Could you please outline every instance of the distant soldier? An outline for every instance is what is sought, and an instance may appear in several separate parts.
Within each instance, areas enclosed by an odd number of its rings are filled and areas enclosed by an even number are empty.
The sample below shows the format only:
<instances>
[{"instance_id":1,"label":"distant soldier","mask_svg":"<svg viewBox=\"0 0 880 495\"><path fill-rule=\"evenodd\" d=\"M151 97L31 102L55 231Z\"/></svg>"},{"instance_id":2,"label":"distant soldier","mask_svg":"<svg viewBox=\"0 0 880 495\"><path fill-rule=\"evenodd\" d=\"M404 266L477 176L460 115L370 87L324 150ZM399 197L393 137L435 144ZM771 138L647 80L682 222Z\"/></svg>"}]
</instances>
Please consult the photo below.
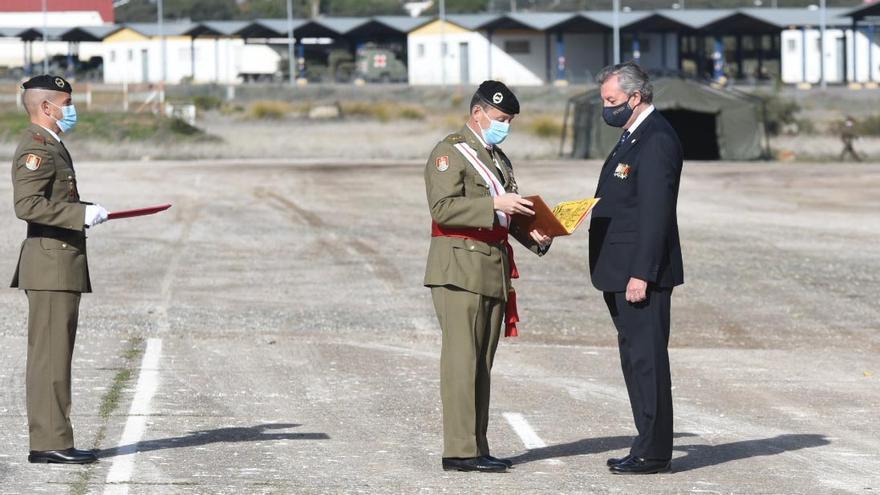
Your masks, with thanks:
<instances>
[{"instance_id":1,"label":"distant soldier","mask_svg":"<svg viewBox=\"0 0 880 495\"><path fill-rule=\"evenodd\" d=\"M27 237L21 246L20 257L11 286L25 290L29 303L26 388L30 443L29 463L81 464L95 462L97 458L94 452L75 449L70 417L71 405L71 363L76 334L81 293L91 292L87 262L85 228L107 220L107 211L102 207L80 201L72 159L60 136L74 128L77 121L70 84L60 76L40 75L23 83L23 103L31 121L17 148L12 165L12 177L15 215L27 223Z\"/></svg>"},{"instance_id":2,"label":"distant soldier","mask_svg":"<svg viewBox=\"0 0 880 495\"><path fill-rule=\"evenodd\" d=\"M491 457L486 435L489 421L490 375L502 325L506 335L516 335L516 301L510 281L517 276L507 233L538 255L544 255L552 240L536 231L524 232L511 225L511 216L515 214L534 215L531 202L520 196L509 159L498 146L507 136L511 122L520 110L518 99L503 83L488 80L480 85L470 104L470 118L465 126L436 145L426 165L425 179L428 202L433 223L431 241L424 284L429 287L442 332L441 373L444 443L442 466L444 470L500 472L512 466L510 460Z\"/></svg>"},{"instance_id":3,"label":"distant soldier","mask_svg":"<svg viewBox=\"0 0 880 495\"><path fill-rule=\"evenodd\" d=\"M861 161L861 158L854 148L853 143L857 136L854 119L850 116L846 116L840 126L841 130L841 138L844 147L841 153L840 160L844 161L849 154L855 161Z\"/></svg>"}]
</instances>

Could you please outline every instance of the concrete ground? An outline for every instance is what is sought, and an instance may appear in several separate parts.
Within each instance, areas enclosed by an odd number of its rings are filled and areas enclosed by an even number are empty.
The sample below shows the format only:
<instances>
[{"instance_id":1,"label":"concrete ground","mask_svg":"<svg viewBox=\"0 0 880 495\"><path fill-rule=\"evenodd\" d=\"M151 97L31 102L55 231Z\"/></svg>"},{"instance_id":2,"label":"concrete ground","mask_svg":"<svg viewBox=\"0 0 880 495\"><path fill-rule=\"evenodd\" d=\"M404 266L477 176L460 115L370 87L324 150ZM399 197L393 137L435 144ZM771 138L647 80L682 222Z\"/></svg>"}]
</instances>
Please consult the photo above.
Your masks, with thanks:
<instances>
[{"instance_id":1,"label":"concrete ground","mask_svg":"<svg viewBox=\"0 0 880 495\"><path fill-rule=\"evenodd\" d=\"M82 196L115 210L170 201L175 208L153 217L113 221L90 233L90 265L95 293L84 297L75 362L73 419L78 447L100 449L100 463L86 467L29 465L24 393L26 306L24 295L11 289L0 292L5 317L0 322L0 493L150 494L425 493L562 493L867 494L880 492L880 248L880 165L687 163L679 206L687 284L674 292L671 350L677 431L673 474L619 478L606 472L605 458L625 453L634 430L617 355L615 333L599 293L590 287L586 266L586 226L557 242L543 260L518 247L521 337L502 341L495 365L490 440L495 455L512 457L517 467L507 474L485 475L443 472L440 467L439 335L427 289L421 287L429 224L419 163L362 160L343 163L254 160L201 162L78 163ZM516 175L525 193L541 193L549 203L593 195L599 162L518 162ZM0 255L11 278L25 226L12 215L10 183L0 181Z\"/></svg>"}]
</instances>

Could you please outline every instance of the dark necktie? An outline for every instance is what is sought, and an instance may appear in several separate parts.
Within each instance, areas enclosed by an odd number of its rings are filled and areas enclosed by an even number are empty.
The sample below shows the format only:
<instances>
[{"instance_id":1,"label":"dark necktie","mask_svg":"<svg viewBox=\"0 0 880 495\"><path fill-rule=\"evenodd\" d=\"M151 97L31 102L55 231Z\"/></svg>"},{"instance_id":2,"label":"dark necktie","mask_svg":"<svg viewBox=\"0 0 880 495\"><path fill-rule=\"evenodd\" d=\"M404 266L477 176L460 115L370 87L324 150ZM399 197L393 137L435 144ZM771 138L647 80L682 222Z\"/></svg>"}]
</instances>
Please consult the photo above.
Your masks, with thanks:
<instances>
[{"instance_id":1,"label":"dark necktie","mask_svg":"<svg viewBox=\"0 0 880 495\"><path fill-rule=\"evenodd\" d=\"M628 138L631 134L631 132L627 130L621 136L613 151L612 152L612 156L616 153L620 146L625 143Z\"/></svg>"}]
</instances>

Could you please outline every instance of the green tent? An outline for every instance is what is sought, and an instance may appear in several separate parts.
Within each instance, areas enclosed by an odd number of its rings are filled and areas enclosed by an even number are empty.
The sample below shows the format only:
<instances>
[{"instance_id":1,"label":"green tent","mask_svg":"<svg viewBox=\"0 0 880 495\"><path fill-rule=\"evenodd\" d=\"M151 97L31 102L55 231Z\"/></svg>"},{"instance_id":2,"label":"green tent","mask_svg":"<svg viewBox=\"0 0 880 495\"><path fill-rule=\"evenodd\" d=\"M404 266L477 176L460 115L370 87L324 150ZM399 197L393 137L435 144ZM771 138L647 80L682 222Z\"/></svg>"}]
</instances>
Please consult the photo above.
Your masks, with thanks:
<instances>
[{"instance_id":1,"label":"green tent","mask_svg":"<svg viewBox=\"0 0 880 495\"><path fill-rule=\"evenodd\" d=\"M685 160L753 160L768 156L763 113L763 104L760 98L740 92L718 88L690 80L667 78L654 81L654 105L669 121L678 133L683 147ZM619 138L621 130L606 125L602 119L602 105L598 87L570 99L567 114L573 106L573 123L574 139L572 158L605 158Z\"/></svg>"}]
</instances>

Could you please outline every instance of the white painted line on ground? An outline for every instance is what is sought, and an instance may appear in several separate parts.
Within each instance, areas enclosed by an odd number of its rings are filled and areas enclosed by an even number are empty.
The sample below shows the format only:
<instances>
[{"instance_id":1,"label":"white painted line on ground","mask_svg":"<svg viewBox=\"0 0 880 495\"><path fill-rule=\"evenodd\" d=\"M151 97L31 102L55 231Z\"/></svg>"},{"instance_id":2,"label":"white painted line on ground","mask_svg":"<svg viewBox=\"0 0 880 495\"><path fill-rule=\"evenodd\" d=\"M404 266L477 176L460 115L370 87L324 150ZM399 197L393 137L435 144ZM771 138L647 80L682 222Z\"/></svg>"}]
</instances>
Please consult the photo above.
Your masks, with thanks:
<instances>
[{"instance_id":1,"label":"white painted line on ground","mask_svg":"<svg viewBox=\"0 0 880 495\"><path fill-rule=\"evenodd\" d=\"M548 446L537 434L522 414L518 413L507 412L502 414L514 431L520 438L526 448L530 450L545 448ZM562 461L555 459L546 459L545 462L549 464L562 464Z\"/></svg>"},{"instance_id":2,"label":"white painted line on ground","mask_svg":"<svg viewBox=\"0 0 880 495\"><path fill-rule=\"evenodd\" d=\"M158 387L159 373L159 365L162 349L162 340L155 338L148 339L134 396L129 412L127 421L120 439L117 452L107 476L104 495L126 495L130 489L127 483L131 480L138 443L142 439L145 432L147 418L151 411L151 401Z\"/></svg>"}]
</instances>

